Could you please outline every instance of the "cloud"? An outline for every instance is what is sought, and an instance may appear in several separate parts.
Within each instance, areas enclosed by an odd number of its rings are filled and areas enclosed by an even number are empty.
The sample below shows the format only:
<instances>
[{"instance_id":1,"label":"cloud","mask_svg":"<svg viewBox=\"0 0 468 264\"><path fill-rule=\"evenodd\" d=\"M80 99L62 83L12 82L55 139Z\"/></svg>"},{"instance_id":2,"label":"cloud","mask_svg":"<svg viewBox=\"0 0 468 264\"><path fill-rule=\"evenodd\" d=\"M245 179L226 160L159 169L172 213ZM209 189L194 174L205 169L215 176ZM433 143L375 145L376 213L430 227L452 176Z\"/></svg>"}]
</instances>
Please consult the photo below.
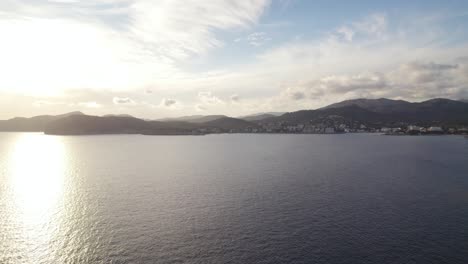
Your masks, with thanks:
<instances>
[{"instance_id":1,"label":"cloud","mask_svg":"<svg viewBox=\"0 0 468 264\"><path fill-rule=\"evenodd\" d=\"M360 21L352 23L352 26L356 32L356 33L365 34L376 36L381 36L386 32L388 24L386 15L382 13L374 13Z\"/></svg>"},{"instance_id":2,"label":"cloud","mask_svg":"<svg viewBox=\"0 0 468 264\"><path fill-rule=\"evenodd\" d=\"M413 62L403 65L399 72L401 76L402 75L410 81L415 83L422 84L440 81L448 73L458 68L458 65L442 64L432 63L434 62L427 63Z\"/></svg>"},{"instance_id":3,"label":"cloud","mask_svg":"<svg viewBox=\"0 0 468 264\"><path fill-rule=\"evenodd\" d=\"M207 110L205 106L204 108L204 106L200 104L196 104L195 106L195 110L199 112L205 111Z\"/></svg>"},{"instance_id":4,"label":"cloud","mask_svg":"<svg viewBox=\"0 0 468 264\"><path fill-rule=\"evenodd\" d=\"M169 107L177 103L177 101L173 99L163 99L162 103L163 103L164 106Z\"/></svg>"},{"instance_id":5,"label":"cloud","mask_svg":"<svg viewBox=\"0 0 468 264\"><path fill-rule=\"evenodd\" d=\"M214 95L212 92L208 91L201 91L203 92L198 92L197 99L197 101L194 106L196 111L211 111L214 113L216 113L223 110L228 104L227 102Z\"/></svg>"},{"instance_id":6,"label":"cloud","mask_svg":"<svg viewBox=\"0 0 468 264\"><path fill-rule=\"evenodd\" d=\"M114 97L113 99L113 103L116 105L134 105L135 103L135 101L127 97Z\"/></svg>"},{"instance_id":7,"label":"cloud","mask_svg":"<svg viewBox=\"0 0 468 264\"><path fill-rule=\"evenodd\" d=\"M61 102L50 101L44 100L38 100L33 102L33 106L38 107L47 106L51 106L64 105L67 103Z\"/></svg>"},{"instance_id":8,"label":"cloud","mask_svg":"<svg viewBox=\"0 0 468 264\"><path fill-rule=\"evenodd\" d=\"M301 92L295 92L291 93L291 98L294 100L301 100L305 98L305 94Z\"/></svg>"},{"instance_id":9,"label":"cloud","mask_svg":"<svg viewBox=\"0 0 468 264\"><path fill-rule=\"evenodd\" d=\"M198 94L198 98L201 103L205 105L210 105L223 104L224 102L224 101L214 95L210 92L199 92Z\"/></svg>"},{"instance_id":10,"label":"cloud","mask_svg":"<svg viewBox=\"0 0 468 264\"><path fill-rule=\"evenodd\" d=\"M174 1L146 1L134 2L131 6L131 15L133 19L132 30L134 34L144 41L152 46L157 46L163 53L173 58L184 58L194 54L204 53L207 49L222 45L222 41L216 38L212 31L216 29L219 30L225 30L238 27L245 28L256 22L259 17L270 2L265 0L249 1L231 1L227 0L215 1L203 1L191 0L185 1L183 5Z\"/></svg>"},{"instance_id":11,"label":"cloud","mask_svg":"<svg viewBox=\"0 0 468 264\"><path fill-rule=\"evenodd\" d=\"M280 100L294 104L294 101L305 99L312 101L326 101L341 100L364 97L367 98L378 98L383 97L399 99L401 98L413 100L429 99L435 97L464 98L468 96L468 91L466 83L466 74L465 70L468 65L450 64L445 64L430 62L412 62L398 66L394 69L387 72L364 72L352 75L332 75L308 81L293 87L286 88L279 96Z\"/></svg>"},{"instance_id":12,"label":"cloud","mask_svg":"<svg viewBox=\"0 0 468 264\"><path fill-rule=\"evenodd\" d=\"M364 39L362 38L383 38L388 32L388 22L387 15L382 13L374 13L358 21L349 23L341 26L334 32L331 32L331 38L341 38L348 42L352 42L356 38Z\"/></svg>"},{"instance_id":13,"label":"cloud","mask_svg":"<svg viewBox=\"0 0 468 264\"><path fill-rule=\"evenodd\" d=\"M232 102L236 102L236 103L240 101L240 98L238 94L234 94L230 96L231 103Z\"/></svg>"},{"instance_id":14,"label":"cloud","mask_svg":"<svg viewBox=\"0 0 468 264\"><path fill-rule=\"evenodd\" d=\"M101 108L102 106L102 105L94 101L89 101L91 102L82 102L78 103L78 106L80 106L88 108Z\"/></svg>"},{"instance_id":15,"label":"cloud","mask_svg":"<svg viewBox=\"0 0 468 264\"><path fill-rule=\"evenodd\" d=\"M77 3L81 0L48 0L49 2L56 3L61 3L68 4L73 3Z\"/></svg>"},{"instance_id":16,"label":"cloud","mask_svg":"<svg viewBox=\"0 0 468 264\"><path fill-rule=\"evenodd\" d=\"M267 42L271 40L271 38L264 32L256 32L247 36L247 41L250 45L258 47L261 46Z\"/></svg>"},{"instance_id":17,"label":"cloud","mask_svg":"<svg viewBox=\"0 0 468 264\"><path fill-rule=\"evenodd\" d=\"M172 99L164 98L164 100L163 98L158 106L160 108L162 108L174 110L179 110L183 108L183 107L182 103L174 99Z\"/></svg>"},{"instance_id":18,"label":"cloud","mask_svg":"<svg viewBox=\"0 0 468 264\"><path fill-rule=\"evenodd\" d=\"M345 40L350 41L352 41L355 34L355 31L352 29L346 26L343 26L338 29L337 28L337 33L342 34Z\"/></svg>"}]
</instances>

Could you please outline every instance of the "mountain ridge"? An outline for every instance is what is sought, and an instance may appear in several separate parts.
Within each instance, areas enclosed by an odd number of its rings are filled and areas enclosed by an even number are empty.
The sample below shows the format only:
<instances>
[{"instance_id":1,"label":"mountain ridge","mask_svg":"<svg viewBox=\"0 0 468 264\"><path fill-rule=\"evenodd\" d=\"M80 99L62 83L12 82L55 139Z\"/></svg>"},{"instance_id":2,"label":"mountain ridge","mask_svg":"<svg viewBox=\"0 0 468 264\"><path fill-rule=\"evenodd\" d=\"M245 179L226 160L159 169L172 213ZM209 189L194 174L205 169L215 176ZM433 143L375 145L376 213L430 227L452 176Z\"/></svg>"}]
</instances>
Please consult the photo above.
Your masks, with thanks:
<instances>
[{"instance_id":1,"label":"mountain ridge","mask_svg":"<svg viewBox=\"0 0 468 264\"><path fill-rule=\"evenodd\" d=\"M81 112L72 112L57 116L43 115L27 118L18 117L7 120L0 121L0 131L13 132L44 132L48 134L142 134L192 134L238 132L256 132L269 131L266 127L288 125L345 127L354 128L363 126L376 128L392 126L396 127L412 124L429 126L429 125L462 127L468 125L468 103L444 98L436 98L420 102L411 102L383 98L375 99L368 99L360 98L340 102L313 110L302 110L285 113L279 116L267 113L254 115L253 120L248 120L220 115L213 115L203 116L199 115L157 120L144 120L128 115L117 115L95 116L86 115Z\"/></svg>"},{"instance_id":2,"label":"mountain ridge","mask_svg":"<svg viewBox=\"0 0 468 264\"><path fill-rule=\"evenodd\" d=\"M79 111L71 112L59 115L42 115L30 117L29 118L25 117L16 117L6 120L0 120L0 131L9 132L43 132L48 124L53 121L71 116L81 116L86 114Z\"/></svg>"},{"instance_id":3,"label":"mountain ridge","mask_svg":"<svg viewBox=\"0 0 468 264\"><path fill-rule=\"evenodd\" d=\"M214 120L224 118L229 116L221 115L191 115L189 116L185 116L169 118L157 119L156 121L170 122L175 121L179 121L193 123L202 123L212 121Z\"/></svg>"},{"instance_id":4,"label":"mountain ridge","mask_svg":"<svg viewBox=\"0 0 468 264\"><path fill-rule=\"evenodd\" d=\"M405 124L413 123L417 124L452 125L468 125L468 103L459 101L441 98L437 98L413 103L401 100L394 100L382 98L378 99L360 99L347 100L314 110L302 110L285 114L279 117L262 120L266 122L312 123L321 121L324 117L331 116L337 116L347 120L348 123L356 121L361 122L366 125L376 126Z\"/></svg>"}]
</instances>

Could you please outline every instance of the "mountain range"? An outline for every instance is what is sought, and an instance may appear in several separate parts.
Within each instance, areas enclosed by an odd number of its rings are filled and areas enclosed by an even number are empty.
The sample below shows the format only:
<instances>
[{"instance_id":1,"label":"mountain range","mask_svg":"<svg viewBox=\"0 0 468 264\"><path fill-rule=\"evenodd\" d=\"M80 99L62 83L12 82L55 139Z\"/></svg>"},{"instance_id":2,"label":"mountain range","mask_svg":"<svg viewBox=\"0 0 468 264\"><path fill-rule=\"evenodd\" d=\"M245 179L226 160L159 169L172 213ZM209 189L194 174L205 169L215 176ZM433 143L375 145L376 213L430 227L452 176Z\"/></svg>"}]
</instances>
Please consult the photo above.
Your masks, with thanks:
<instances>
[{"instance_id":1,"label":"mountain range","mask_svg":"<svg viewBox=\"0 0 468 264\"><path fill-rule=\"evenodd\" d=\"M287 113L281 116L264 120L262 122L314 123L316 123L328 118L343 119L343 122L359 122L371 127L394 126L405 124L413 124L425 126L435 125L442 126L464 126L468 125L468 103L465 102L438 98L420 102L413 103L401 100L393 100L383 98L379 99L359 99L349 100L330 105L316 110L304 110L295 112Z\"/></svg>"},{"instance_id":2,"label":"mountain range","mask_svg":"<svg viewBox=\"0 0 468 264\"><path fill-rule=\"evenodd\" d=\"M191 116L186 116L171 118L167 118L159 119L156 121L169 122L176 122L174 121L193 123L203 123L223 118L224 118L228 117L224 115L193 115Z\"/></svg>"},{"instance_id":3,"label":"mountain range","mask_svg":"<svg viewBox=\"0 0 468 264\"><path fill-rule=\"evenodd\" d=\"M262 128L275 124L297 125L298 124L323 126L328 125L344 125L348 127L361 126L378 128L383 127L394 127L412 124L424 126L452 126L457 127L468 126L468 102L440 98L414 103L401 100L381 99L361 99L347 100L314 110L304 110L286 113L264 113L236 118L220 115L212 115L204 116L200 115L154 120L144 120L128 115L117 115L95 116L86 115L80 112L73 112L57 116L45 115L28 118L19 117L7 120L0 121L0 131L23 132L44 132L48 134L72 135L93 134L145 134L154 135L195 134L230 132L241 132L262 131Z\"/></svg>"},{"instance_id":4,"label":"mountain range","mask_svg":"<svg viewBox=\"0 0 468 264\"><path fill-rule=\"evenodd\" d=\"M44 131L48 124L56 120L73 116L78 116L85 115L81 112L71 112L65 114L53 116L54 115L42 115L29 118L21 117L17 117L7 120L0 120L0 131L21 132L40 132Z\"/></svg>"}]
</instances>

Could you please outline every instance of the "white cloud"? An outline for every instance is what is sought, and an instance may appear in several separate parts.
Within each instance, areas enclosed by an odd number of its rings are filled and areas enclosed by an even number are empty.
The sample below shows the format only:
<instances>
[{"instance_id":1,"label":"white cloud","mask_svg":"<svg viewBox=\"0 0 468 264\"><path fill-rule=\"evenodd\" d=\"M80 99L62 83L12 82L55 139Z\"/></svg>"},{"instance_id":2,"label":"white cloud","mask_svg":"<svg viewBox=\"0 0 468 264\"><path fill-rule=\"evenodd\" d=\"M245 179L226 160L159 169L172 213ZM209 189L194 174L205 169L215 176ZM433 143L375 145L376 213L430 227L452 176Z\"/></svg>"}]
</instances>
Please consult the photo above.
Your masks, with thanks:
<instances>
[{"instance_id":1,"label":"white cloud","mask_svg":"<svg viewBox=\"0 0 468 264\"><path fill-rule=\"evenodd\" d=\"M271 38L264 32L256 32L247 36L247 40L250 45L258 47L263 45L267 42L271 40Z\"/></svg>"},{"instance_id":2,"label":"white cloud","mask_svg":"<svg viewBox=\"0 0 468 264\"><path fill-rule=\"evenodd\" d=\"M377 40L384 37L388 32L388 20L386 15L382 13L376 13L362 19L358 21L349 23L341 26L334 32L331 32L331 39L340 38L340 37L348 42L355 40L355 38L363 39L367 38L368 39L372 38L373 40Z\"/></svg>"},{"instance_id":3,"label":"white cloud","mask_svg":"<svg viewBox=\"0 0 468 264\"><path fill-rule=\"evenodd\" d=\"M386 32L388 24L386 15L381 13L376 13L371 15L360 21L352 23L352 25L356 32L375 36L382 36Z\"/></svg>"},{"instance_id":4,"label":"white cloud","mask_svg":"<svg viewBox=\"0 0 468 264\"><path fill-rule=\"evenodd\" d=\"M67 4L72 3L77 3L81 0L48 0L49 2L58 3L63 3Z\"/></svg>"},{"instance_id":5,"label":"white cloud","mask_svg":"<svg viewBox=\"0 0 468 264\"><path fill-rule=\"evenodd\" d=\"M127 97L114 97L113 99L113 103L116 105L135 105L136 103L135 101Z\"/></svg>"},{"instance_id":6,"label":"white cloud","mask_svg":"<svg viewBox=\"0 0 468 264\"><path fill-rule=\"evenodd\" d=\"M164 98L164 100L163 98L158 106L158 107L163 108L175 110L179 110L183 108L183 107L182 103L174 99Z\"/></svg>"},{"instance_id":7,"label":"white cloud","mask_svg":"<svg viewBox=\"0 0 468 264\"><path fill-rule=\"evenodd\" d=\"M265 0L235 1L224 0L218 1L208 1L188 0L181 4L177 1L165 0L160 1L142 1L134 2L131 6L131 16L134 22L131 26L132 33L145 43L155 48L160 53L171 58L185 58L193 54L198 54L206 52L210 48L217 47L222 45L222 41L216 38L212 31L215 29L225 30L238 27L245 28L256 22L269 2Z\"/></svg>"},{"instance_id":8,"label":"white cloud","mask_svg":"<svg viewBox=\"0 0 468 264\"><path fill-rule=\"evenodd\" d=\"M204 106L200 104L196 104L195 106L195 110L199 112L202 112L207 110L205 106L204 108Z\"/></svg>"},{"instance_id":9,"label":"white cloud","mask_svg":"<svg viewBox=\"0 0 468 264\"><path fill-rule=\"evenodd\" d=\"M177 101L173 99L163 99L162 103L163 103L164 106L169 107L177 103Z\"/></svg>"},{"instance_id":10,"label":"white cloud","mask_svg":"<svg viewBox=\"0 0 468 264\"><path fill-rule=\"evenodd\" d=\"M346 26L343 26L338 29L337 28L337 33L339 33L343 35L344 39L346 39L348 41L352 41L355 34L355 31L352 29Z\"/></svg>"},{"instance_id":11,"label":"white cloud","mask_svg":"<svg viewBox=\"0 0 468 264\"><path fill-rule=\"evenodd\" d=\"M276 99L284 104L296 104L298 100L305 100L309 103L320 102L330 102L358 98L380 98L382 97L400 99L406 99L418 101L436 97L461 98L468 98L468 89L465 81L467 76L465 72L467 65L449 64L440 64L432 62L412 62L401 65L390 71L386 72L365 72L353 75L335 75L327 76L309 81L295 86L286 88Z\"/></svg>"},{"instance_id":12,"label":"white cloud","mask_svg":"<svg viewBox=\"0 0 468 264\"><path fill-rule=\"evenodd\" d=\"M231 103L232 102L238 103L240 100L240 98L238 94L234 94L230 96Z\"/></svg>"},{"instance_id":13,"label":"white cloud","mask_svg":"<svg viewBox=\"0 0 468 264\"><path fill-rule=\"evenodd\" d=\"M87 108L101 108L102 106L102 105L94 101L89 101L91 102L82 102L78 103L78 106L81 106Z\"/></svg>"},{"instance_id":14,"label":"white cloud","mask_svg":"<svg viewBox=\"0 0 468 264\"><path fill-rule=\"evenodd\" d=\"M33 106L37 107L48 106L64 105L66 104L62 102L58 102L43 100L38 100L33 102Z\"/></svg>"},{"instance_id":15,"label":"white cloud","mask_svg":"<svg viewBox=\"0 0 468 264\"><path fill-rule=\"evenodd\" d=\"M210 92L199 92L198 94L198 98L200 102L206 105L213 105L220 104L224 103L224 101L214 95Z\"/></svg>"}]
</instances>

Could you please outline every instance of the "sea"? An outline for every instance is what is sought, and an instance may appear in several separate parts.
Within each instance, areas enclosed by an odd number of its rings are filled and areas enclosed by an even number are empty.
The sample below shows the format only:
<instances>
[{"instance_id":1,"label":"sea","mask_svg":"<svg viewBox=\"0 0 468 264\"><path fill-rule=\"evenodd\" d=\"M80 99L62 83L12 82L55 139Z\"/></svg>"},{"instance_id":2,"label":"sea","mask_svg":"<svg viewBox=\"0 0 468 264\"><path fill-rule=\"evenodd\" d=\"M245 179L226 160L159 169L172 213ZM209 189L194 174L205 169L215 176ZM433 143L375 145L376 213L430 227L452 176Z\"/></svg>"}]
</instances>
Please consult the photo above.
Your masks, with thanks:
<instances>
[{"instance_id":1,"label":"sea","mask_svg":"<svg viewBox=\"0 0 468 264\"><path fill-rule=\"evenodd\" d=\"M0 264L109 263L243 263L422 263L468 263L468 140L461 136L384 136L377 134L304 135L280 134L228 134L197 136L153 136L131 135L69 136L50 136L39 133L0 133Z\"/></svg>"}]
</instances>

